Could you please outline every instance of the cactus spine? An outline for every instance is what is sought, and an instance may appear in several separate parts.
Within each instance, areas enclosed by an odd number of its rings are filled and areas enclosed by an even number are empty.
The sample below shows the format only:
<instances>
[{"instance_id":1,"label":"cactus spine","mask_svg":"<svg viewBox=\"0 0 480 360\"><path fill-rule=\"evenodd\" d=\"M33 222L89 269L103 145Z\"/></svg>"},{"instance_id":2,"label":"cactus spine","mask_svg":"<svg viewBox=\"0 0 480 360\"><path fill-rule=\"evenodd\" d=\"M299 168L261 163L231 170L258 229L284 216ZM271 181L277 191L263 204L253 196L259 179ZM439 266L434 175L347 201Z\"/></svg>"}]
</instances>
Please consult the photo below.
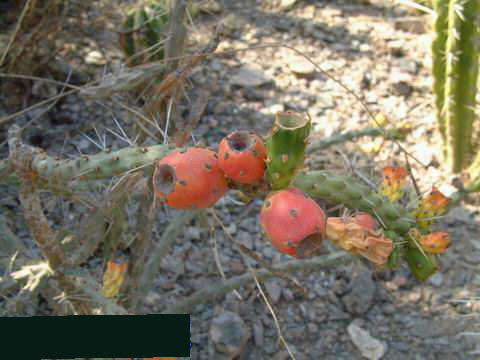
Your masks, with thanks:
<instances>
[{"instance_id":1,"label":"cactus spine","mask_svg":"<svg viewBox=\"0 0 480 360\"><path fill-rule=\"evenodd\" d=\"M275 123L270 136L266 139L267 155L267 178L273 190L279 190L288 186L297 172L304 164L307 141L311 128L311 120L298 114L288 112L276 114Z\"/></svg>"},{"instance_id":2,"label":"cactus spine","mask_svg":"<svg viewBox=\"0 0 480 360\"><path fill-rule=\"evenodd\" d=\"M434 86L440 131L444 136L447 161L454 172L459 172L466 166L473 151L472 140L472 130L475 113L475 105L476 85L478 74L478 28L476 23L479 4L477 0L448 0L437 0L435 4L437 15L435 24L436 38L432 45L433 61Z\"/></svg>"}]
</instances>

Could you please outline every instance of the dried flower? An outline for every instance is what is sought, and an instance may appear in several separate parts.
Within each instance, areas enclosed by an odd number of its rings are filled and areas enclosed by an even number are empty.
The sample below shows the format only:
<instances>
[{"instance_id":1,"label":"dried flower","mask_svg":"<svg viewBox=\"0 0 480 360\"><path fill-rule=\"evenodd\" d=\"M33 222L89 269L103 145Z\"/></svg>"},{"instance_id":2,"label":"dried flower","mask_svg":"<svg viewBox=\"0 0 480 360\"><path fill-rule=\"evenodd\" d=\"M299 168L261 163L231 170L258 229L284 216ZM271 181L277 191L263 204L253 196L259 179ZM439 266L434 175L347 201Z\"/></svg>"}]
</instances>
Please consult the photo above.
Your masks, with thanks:
<instances>
[{"instance_id":1,"label":"dried flower","mask_svg":"<svg viewBox=\"0 0 480 360\"><path fill-rule=\"evenodd\" d=\"M329 217L327 220L327 238L338 246L351 253L363 256L375 264L382 265L386 263L390 254L393 250L393 241L385 236L381 230L377 231L372 230L362 224L357 223L354 218L349 217L345 218L335 217Z\"/></svg>"}]
</instances>

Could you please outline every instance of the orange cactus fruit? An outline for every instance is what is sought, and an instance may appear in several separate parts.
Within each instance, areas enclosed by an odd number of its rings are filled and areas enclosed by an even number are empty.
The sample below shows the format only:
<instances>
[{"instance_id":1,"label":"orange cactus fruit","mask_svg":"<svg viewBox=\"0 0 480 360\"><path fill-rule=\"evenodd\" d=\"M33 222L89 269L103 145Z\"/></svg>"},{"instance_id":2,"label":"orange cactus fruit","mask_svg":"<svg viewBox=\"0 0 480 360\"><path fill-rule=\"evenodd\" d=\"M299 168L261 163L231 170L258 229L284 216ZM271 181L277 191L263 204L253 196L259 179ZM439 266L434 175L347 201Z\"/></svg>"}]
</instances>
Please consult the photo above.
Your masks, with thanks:
<instances>
[{"instance_id":1,"label":"orange cactus fruit","mask_svg":"<svg viewBox=\"0 0 480 360\"><path fill-rule=\"evenodd\" d=\"M256 184L262 180L265 172L267 152L263 140L257 135L247 131L236 131L223 138L220 143L218 152L219 158L219 165L229 179L241 184Z\"/></svg>"},{"instance_id":2,"label":"orange cactus fruit","mask_svg":"<svg viewBox=\"0 0 480 360\"><path fill-rule=\"evenodd\" d=\"M409 172L403 167L388 166L383 169L383 181L380 187L380 192L392 201L396 201L400 199L403 195L405 186L407 185L408 178Z\"/></svg>"},{"instance_id":3,"label":"orange cactus fruit","mask_svg":"<svg viewBox=\"0 0 480 360\"><path fill-rule=\"evenodd\" d=\"M441 254L445 252L447 248L451 247L452 240L450 234L443 232L434 232L427 235L420 236L419 242L423 250L430 253L435 254Z\"/></svg>"},{"instance_id":4,"label":"orange cactus fruit","mask_svg":"<svg viewBox=\"0 0 480 360\"><path fill-rule=\"evenodd\" d=\"M297 249L302 241L315 235L317 235L323 239L326 231L326 215L319 205L300 190L295 188L289 188L270 194L266 199L260 213L260 220L262 228L264 232L274 247L281 252L296 257L298 256Z\"/></svg>"},{"instance_id":5,"label":"orange cactus fruit","mask_svg":"<svg viewBox=\"0 0 480 360\"><path fill-rule=\"evenodd\" d=\"M108 298L114 298L118 293L124 281L125 275L127 268L127 263L118 264L113 261L109 261L107 264L107 269L104 273L103 278L103 282L102 295Z\"/></svg>"},{"instance_id":6,"label":"orange cactus fruit","mask_svg":"<svg viewBox=\"0 0 480 360\"><path fill-rule=\"evenodd\" d=\"M165 201L168 206L178 209L184 209L207 208L211 207L225 194L228 189L227 181L223 172L220 168L218 162L218 157L215 152L208 149L197 147L190 147L185 150L173 152L157 162L153 177L153 187L156 197Z\"/></svg>"}]
</instances>

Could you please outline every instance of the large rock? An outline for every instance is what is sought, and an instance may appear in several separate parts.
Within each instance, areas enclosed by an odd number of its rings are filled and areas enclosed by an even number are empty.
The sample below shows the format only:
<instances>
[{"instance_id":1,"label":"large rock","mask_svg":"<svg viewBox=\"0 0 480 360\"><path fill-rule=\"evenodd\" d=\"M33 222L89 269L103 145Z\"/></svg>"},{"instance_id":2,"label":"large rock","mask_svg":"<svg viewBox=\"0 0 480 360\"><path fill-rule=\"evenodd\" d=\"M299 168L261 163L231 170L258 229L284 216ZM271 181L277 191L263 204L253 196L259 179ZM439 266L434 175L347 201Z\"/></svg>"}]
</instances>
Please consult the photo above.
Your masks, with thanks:
<instances>
[{"instance_id":1,"label":"large rock","mask_svg":"<svg viewBox=\"0 0 480 360\"><path fill-rule=\"evenodd\" d=\"M382 358L385 353L387 349L387 345L371 336L370 333L359 326L354 321L348 326L347 330L351 340L354 344L359 350L362 356L370 360L378 360Z\"/></svg>"},{"instance_id":2,"label":"large rock","mask_svg":"<svg viewBox=\"0 0 480 360\"><path fill-rule=\"evenodd\" d=\"M232 77L230 80L230 84L243 87L257 87L265 84L271 81L265 75L263 70L260 66L252 64L246 64L241 67Z\"/></svg>"},{"instance_id":3,"label":"large rock","mask_svg":"<svg viewBox=\"0 0 480 360\"><path fill-rule=\"evenodd\" d=\"M251 335L250 330L241 318L236 314L229 311L225 311L213 319L209 332L210 339L214 346L216 352L223 354L222 358L232 360L239 356L243 353L246 344Z\"/></svg>"}]
</instances>

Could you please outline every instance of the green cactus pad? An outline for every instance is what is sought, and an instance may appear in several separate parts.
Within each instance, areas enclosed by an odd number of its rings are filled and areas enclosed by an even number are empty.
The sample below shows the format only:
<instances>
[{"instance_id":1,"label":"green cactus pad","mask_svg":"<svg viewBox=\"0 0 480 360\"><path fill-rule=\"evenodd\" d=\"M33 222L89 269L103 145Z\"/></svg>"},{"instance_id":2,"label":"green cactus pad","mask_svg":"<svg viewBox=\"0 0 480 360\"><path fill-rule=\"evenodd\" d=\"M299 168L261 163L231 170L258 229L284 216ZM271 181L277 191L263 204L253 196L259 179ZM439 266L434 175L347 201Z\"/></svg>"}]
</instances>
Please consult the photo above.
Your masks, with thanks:
<instances>
[{"instance_id":1,"label":"green cactus pad","mask_svg":"<svg viewBox=\"0 0 480 360\"><path fill-rule=\"evenodd\" d=\"M438 271L438 267L434 256L430 254L424 253L416 247L409 246L406 251L404 257L410 269L416 278L422 281L425 281L431 276Z\"/></svg>"},{"instance_id":2,"label":"green cactus pad","mask_svg":"<svg viewBox=\"0 0 480 360\"><path fill-rule=\"evenodd\" d=\"M374 216L378 215L381 219L387 230L394 231L400 235L406 233L411 227L415 225L415 220L403 207L392 203L387 199L372 189L351 177L343 175L338 175L325 171L312 171L299 173L291 184L313 197L322 198L335 205L342 204L351 209L356 209L364 211Z\"/></svg>"},{"instance_id":3,"label":"green cactus pad","mask_svg":"<svg viewBox=\"0 0 480 360\"><path fill-rule=\"evenodd\" d=\"M270 136L266 139L267 155L267 178L273 190L279 190L288 186L299 169L303 167L305 159L305 152L308 138L311 128L311 123L310 119L298 114L290 112L276 114L275 123Z\"/></svg>"}]
</instances>

